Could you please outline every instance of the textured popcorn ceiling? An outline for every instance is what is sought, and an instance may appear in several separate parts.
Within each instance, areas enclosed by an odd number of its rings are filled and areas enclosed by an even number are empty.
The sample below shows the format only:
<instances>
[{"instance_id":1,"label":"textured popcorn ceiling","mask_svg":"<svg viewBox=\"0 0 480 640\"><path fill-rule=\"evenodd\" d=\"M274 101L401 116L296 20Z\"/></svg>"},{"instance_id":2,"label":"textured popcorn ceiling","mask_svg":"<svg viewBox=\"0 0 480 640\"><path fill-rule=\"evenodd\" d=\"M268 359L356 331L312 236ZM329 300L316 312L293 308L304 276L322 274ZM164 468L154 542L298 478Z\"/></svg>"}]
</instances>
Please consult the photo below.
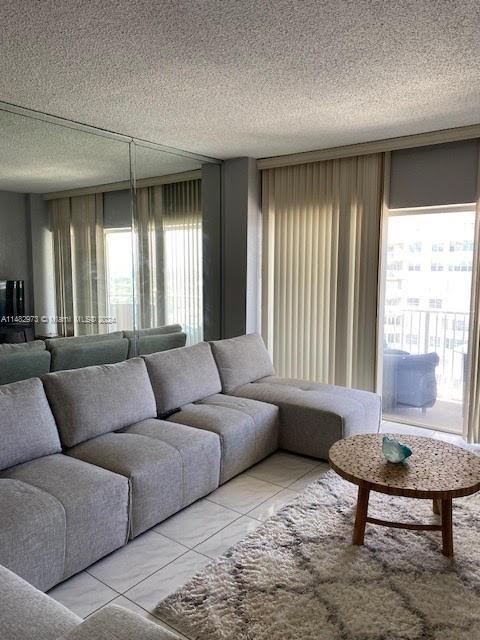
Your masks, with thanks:
<instances>
[{"instance_id":1,"label":"textured popcorn ceiling","mask_svg":"<svg viewBox=\"0 0 480 640\"><path fill-rule=\"evenodd\" d=\"M334 146L471 124L480 122L480 2L473 0L236 0L2 0L0 7L0 99L168 145L218 157L247 155L259 157Z\"/></svg>"}]
</instances>

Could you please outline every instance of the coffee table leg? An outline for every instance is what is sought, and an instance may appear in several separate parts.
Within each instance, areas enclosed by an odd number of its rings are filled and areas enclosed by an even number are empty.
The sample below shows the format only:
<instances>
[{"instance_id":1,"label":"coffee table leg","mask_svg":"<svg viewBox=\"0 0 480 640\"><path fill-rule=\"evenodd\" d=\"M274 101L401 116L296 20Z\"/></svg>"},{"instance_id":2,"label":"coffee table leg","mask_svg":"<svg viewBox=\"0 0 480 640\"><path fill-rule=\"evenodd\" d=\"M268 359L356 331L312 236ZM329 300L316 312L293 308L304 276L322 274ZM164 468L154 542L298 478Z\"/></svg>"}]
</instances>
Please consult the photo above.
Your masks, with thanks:
<instances>
[{"instance_id":1,"label":"coffee table leg","mask_svg":"<svg viewBox=\"0 0 480 640\"><path fill-rule=\"evenodd\" d=\"M364 541L364 537L368 507L370 489L359 487L358 492L356 514L353 535L353 545L363 545Z\"/></svg>"},{"instance_id":2,"label":"coffee table leg","mask_svg":"<svg viewBox=\"0 0 480 640\"><path fill-rule=\"evenodd\" d=\"M433 499L433 510L434 514L439 515L441 514L441 499L436 499Z\"/></svg>"},{"instance_id":3,"label":"coffee table leg","mask_svg":"<svg viewBox=\"0 0 480 640\"><path fill-rule=\"evenodd\" d=\"M441 504L442 528L442 541L443 545L442 552L446 557L453 557L453 543L452 510L452 501L451 497L446 499L442 499Z\"/></svg>"}]
</instances>

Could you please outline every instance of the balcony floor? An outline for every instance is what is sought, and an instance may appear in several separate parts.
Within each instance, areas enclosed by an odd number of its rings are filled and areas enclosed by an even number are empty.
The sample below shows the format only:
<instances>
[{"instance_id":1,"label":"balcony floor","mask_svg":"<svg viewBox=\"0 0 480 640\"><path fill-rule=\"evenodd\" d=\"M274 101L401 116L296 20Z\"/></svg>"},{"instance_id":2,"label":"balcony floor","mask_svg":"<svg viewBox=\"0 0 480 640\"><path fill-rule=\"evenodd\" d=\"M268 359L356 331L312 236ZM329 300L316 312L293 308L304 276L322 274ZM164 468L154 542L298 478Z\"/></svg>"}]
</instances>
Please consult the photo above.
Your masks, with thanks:
<instances>
[{"instance_id":1,"label":"balcony floor","mask_svg":"<svg viewBox=\"0 0 480 640\"><path fill-rule=\"evenodd\" d=\"M426 414L422 414L422 409L404 406L395 408L385 412L383 417L386 421L391 419L400 421L407 424L419 425L426 428L435 429L446 430L460 434L463 434L463 407L461 403L442 400L437 400L434 406L426 410Z\"/></svg>"}]
</instances>

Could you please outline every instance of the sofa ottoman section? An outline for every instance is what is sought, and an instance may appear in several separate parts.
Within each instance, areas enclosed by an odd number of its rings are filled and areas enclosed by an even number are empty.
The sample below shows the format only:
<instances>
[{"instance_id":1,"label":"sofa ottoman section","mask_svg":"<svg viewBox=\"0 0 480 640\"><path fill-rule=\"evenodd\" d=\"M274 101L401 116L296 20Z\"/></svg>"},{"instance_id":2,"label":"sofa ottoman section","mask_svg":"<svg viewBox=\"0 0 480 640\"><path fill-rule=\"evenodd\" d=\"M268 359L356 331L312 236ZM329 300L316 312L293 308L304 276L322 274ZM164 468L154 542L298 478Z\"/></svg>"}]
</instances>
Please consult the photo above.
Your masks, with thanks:
<instances>
[{"instance_id":1,"label":"sofa ottoman section","mask_svg":"<svg viewBox=\"0 0 480 640\"><path fill-rule=\"evenodd\" d=\"M0 477L18 480L53 496L62 506L65 512L66 531L65 564L62 580L82 570L97 560L125 544L128 534L129 488L127 479L122 476L62 454L54 454L24 463L0 473Z\"/></svg>"},{"instance_id":2,"label":"sofa ottoman section","mask_svg":"<svg viewBox=\"0 0 480 640\"><path fill-rule=\"evenodd\" d=\"M177 449L164 442L140 435L125 433L110 433L87 441L68 450L68 455L123 476L130 484L131 514L129 534L132 539L160 522L183 507L183 470L182 459Z\"/></svg>"},{"instance_id":3,"label":"sofa ottoman section","mask_svg":"<svg viewBox=\"0 0 480 640\"><path fill-rule=\"evenodd\" d=\"M31 485L15 480L1 478L0 486L0 563L26 580L40 590L45 591L61 581L64 573L66 530L66 515L62 504L50 494Z\"/></svg>"},{"instance_id":4,"label":"sofa ottoman section","mask_svg":"<svg viewBox=\"0 0 480 640\"><path fill-rule=\"evenodd\" d=\"M179 454L182 465L182 485L183 491L182 508L209 494L219 487L221 454L220 439L217 434L183 425L156 419L141 422L126 428L121 432L129 434L136 434L147 437L166 444L174 448Z\"/></svg>"}]
</instances>

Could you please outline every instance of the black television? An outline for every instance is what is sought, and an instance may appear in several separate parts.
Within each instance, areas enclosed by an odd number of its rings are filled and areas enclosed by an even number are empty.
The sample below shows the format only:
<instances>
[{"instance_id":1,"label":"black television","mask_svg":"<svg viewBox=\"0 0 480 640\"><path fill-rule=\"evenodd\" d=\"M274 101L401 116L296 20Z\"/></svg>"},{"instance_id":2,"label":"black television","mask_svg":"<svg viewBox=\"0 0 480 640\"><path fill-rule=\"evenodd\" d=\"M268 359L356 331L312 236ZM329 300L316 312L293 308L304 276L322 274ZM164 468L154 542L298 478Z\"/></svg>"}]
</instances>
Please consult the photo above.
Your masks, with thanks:
<instances>
[{"instance_id":1,"label":"black television","mask_svg":"<svg viewBox=\"0 0 480 640\"><path fill-rule=\"evenodd\" d=\"M15 322L15 318L21 317L25 315L24 285L24 281L20 280L0 280L0 321L2 324Z\"/></svg>"}]
</instances>

